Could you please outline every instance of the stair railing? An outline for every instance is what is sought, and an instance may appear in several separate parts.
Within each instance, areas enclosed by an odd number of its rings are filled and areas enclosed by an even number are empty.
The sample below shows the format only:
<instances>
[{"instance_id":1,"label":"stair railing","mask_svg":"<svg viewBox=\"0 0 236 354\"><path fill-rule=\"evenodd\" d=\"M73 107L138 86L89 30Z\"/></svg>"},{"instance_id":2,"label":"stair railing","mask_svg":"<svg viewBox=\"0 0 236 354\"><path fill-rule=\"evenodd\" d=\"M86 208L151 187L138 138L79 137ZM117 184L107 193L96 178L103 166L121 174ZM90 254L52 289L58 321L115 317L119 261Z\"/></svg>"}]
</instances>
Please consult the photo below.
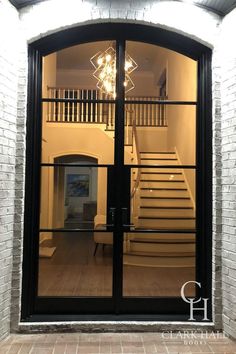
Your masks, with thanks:
<instances>
[{"instance_id":1,"label":"stair railing","mask_svg":"<svg viewBox=\"0 0 236 354\"><path fill-rule=\"evenodd\" d=\"M47 94L45 98L49 99L47 106L47 122L58 123L69 123L106 124L108 130L113 130L115 122L115 106L114 102L109 102L109 97L97 90L62 87L47 87ZM166 99L166 97L156 96L131 96L126 98L126 106L129 110L133 110L133 114L132 118L136 120L136 125L142 127L147 127L151 126L156 127L163 127L167 126L167 122L165 109L165 105L151 104L147 104L147 102L156 101ZM129 103L129 101L143 101L143 104L139 104ZM131 128L132 123L131 119L127 119L127 123Z\"/></svg>"},{"instance_id":2,"label":"stair railing","mask_svg":"<svg viewBox=\"0 0 236 354\"><path fill-rule=\"evenodd\" d=\"M132 121L132 132L133 148L135 151L137 158L137 164L140 165L141 163L140 153L138 139L137 129L136 125L136 121L134 118ZM140 181L141 171L139 167L138 169L134 185L132 189L131 195L131 199L133 199L138 189Z\"/></svg>"}]
</instances>

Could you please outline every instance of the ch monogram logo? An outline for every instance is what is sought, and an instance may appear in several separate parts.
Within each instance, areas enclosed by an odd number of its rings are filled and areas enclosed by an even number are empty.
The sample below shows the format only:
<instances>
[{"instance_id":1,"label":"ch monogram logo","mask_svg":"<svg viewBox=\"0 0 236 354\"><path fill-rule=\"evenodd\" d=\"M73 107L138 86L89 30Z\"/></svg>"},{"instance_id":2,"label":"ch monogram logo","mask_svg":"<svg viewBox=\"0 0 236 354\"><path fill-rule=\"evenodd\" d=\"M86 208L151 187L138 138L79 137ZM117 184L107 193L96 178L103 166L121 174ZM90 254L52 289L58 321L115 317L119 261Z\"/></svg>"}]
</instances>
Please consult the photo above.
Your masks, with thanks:
<instances>
[{"instance_id":1,"label":"ch monogram logo","mask_svg":"<svg viewBox=\"0 0 236 354\"><path fill-rule=\"evenodd\" d=\"M195 320L194 316L193 315L194 311L203 311L204 315L203 320L205 321L209 320L207 317L207 310L208 302L209 298L200 298L196 300L195 298L186 298L185 293L185 288L188 284L192 283L196 284L200 289L201 287L201 283L194 281L189 281L185 283L184 283L182 287L181 288L181 296L182 298L185 302L190 304L190 316L188 320L192 320L191 321ZM203 301L204 306L202 307L195 307L193 306L201 301Z\"/></svg>"}]
</instances>

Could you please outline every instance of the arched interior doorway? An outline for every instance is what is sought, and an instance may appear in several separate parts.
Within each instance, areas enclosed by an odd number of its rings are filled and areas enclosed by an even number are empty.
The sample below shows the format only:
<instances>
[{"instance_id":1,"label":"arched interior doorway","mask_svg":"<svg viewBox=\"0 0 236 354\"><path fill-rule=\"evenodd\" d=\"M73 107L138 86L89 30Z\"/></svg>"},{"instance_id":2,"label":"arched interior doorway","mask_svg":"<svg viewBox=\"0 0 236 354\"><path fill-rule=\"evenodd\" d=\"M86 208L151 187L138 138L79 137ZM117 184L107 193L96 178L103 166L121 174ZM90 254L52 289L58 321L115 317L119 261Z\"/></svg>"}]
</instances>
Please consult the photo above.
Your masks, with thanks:
<instances>
[{"instance_id":1,"label":"arched interior doorway","mask_svg":"<svg viewBox=\"0 0 236 354\"><path fill-rule=\"evenodd\" d=\"M211 163L210 50L194 41L167 31L140 25L102 24L81 27L50 36L31 45L31 86L30 91L33 95L30 109L38 119L29 118L28 147L28 193L26 197L35 207L33 212L26 207L25 252L31 252L30 258L34 265L30 274L25 273L24 281L30 291L24 290L23 318L32 313L58 315L118 315L124 318L149 314L149 318L164 315L186 319L190 310L180 295L181 286L188 281L199 281L202 288L188 288L188 296L210 297L211 281L211 216L209 212L211 205ZM97 177L96 199L97 205L90 228L78 222L76 227L65 221L65 210L60 201L67 190L76 215L81 212L81 198L87 198L91 190L87 171L89 167ZM70 250L65 248L55 263L57 249L52 253L46 268L40 268L39 245L41 240L57 239L61 235L72 234L80 239L93 237L95 249L89 249L85 258L82 244L72 252L74 259L71 264ZM75 150L86 156L97 156L97 160L84 161L73 156ZM60 192L54 193L54 203L46 210L51 190L56 191L61 184ZM72 157L53 159L59 150ZM96 248L99 243L109 245L107 253ZM58 266L62 268L60 283L54 284L59 275ZM65 187L65 168L69 171L66 178L68 183ZM30 260L25 257L25 268ZM212 315L209 307L208 319ZM63 271L70 266L70 272ZM29 174L32 167L34 174Z\"/></svg>"},{"instance_id":2,"label":"arched interior doorway","mask_svg":"<svg viewBox=\"0 0 236 354\"><path fill-rule=\"evenodd\" d=\"M62 165L60 169L55 169L53 185L53 206L48 208L53 210L53 216L52 225L58 228L93 228L94 217L97 215L97 171L90 168L89 164L93 165L97 163L97 159L89 156L79 155L64 155L54 159L54 163ZM74 168L73 164L78 164L87 165L88 167L80 167ZM44 188L42 188L43 193Z\"/></svg>"}]
</instances>

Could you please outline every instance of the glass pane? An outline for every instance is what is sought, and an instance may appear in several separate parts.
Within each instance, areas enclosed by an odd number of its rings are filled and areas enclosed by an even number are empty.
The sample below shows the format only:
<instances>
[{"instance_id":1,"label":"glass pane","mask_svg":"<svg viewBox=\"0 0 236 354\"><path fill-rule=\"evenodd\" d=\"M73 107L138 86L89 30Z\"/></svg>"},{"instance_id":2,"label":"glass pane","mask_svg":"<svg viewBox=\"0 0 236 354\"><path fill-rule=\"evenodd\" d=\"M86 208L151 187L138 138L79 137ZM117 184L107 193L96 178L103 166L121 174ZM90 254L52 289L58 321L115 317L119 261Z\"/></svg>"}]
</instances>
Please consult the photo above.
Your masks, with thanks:
<instances>
[{"instance_id":1,"label":"glass pane","mask_svg":"<svg viewBox=\"0 0 236 354\"><path fill-rule=\"evenodd\" d=\"M39 257L38 296L112 296L112 255L113 233L105 233L101 231L97 233L81 232L60 232L40 234Z\"/></svg>"},{"instance_id":2,"label":"glass pane","mask_svg":"<svg viewBox=\"0 0 236 354\"><path fill-rule=\"evenodd\" d=\"M55 100L52 102L43 102L42 113L43 122L42 127L42 162L51 162L55 157L67 154L79 154L98 158L99 164L109 164L114 162L114 137L115 103L108 103L114 99L114 93L116 77L115 62L115 42L100 42L83 44L67 48L49 55L43 58L43 81L42 86L43 98ZM87 100L84 102L67 102L55 101L59 99L79 100ZM97 103L96 100L108 100L108 102Z\"/></svg>"},{"instance_id":3,"label":"glass pane","mask_svg":"<svg viewBox=\"0 0 236 354\"><path fill-rule=\"evenodd\" d=\"M195 234L148 233L134 233L130 232L125 234L124 239L123 272L123 296L135 296L156 297L175 296L180 297L181 286L186 282L195 280ZM186 292L187 296L195 296L195 287L190 284L186 288Z\"/></svg>"},{"instance_id":4,"label":"glass pane","mask_svg":"<svg viewBox=\"0 0 236 354\"><path fill-rule=\"evenodd\" d=\"M42 86L43 98L64 98L87 99L105 99L110 100L114 99L114 84L116 80L116 73L115 69L116 61L115 41L99 41L96 42L81 44L66 48L53 53L43 58L43 77Z\"/></svg>"},{"instance_id":5,"label":"glass pane","mask_svg":"<svg viewBox=\"0 0 236 354\"><path fill-rule=\"evenodd\" d=\"M134 226L136 232L132 232L124 234L124 296L180 296L180 288L186 281L195 280L195 169L184 169L171 167L168 168L132 168L131 179L131 220ZM193 295L194 288L190 286L188 295ZM145 230L152 230L152 232L145 232Z\"/></svg>"},{"instance_id":6,"label":"glass pane","mask_svg":"<svg viewBox=\"0 0 236 354\"><path fill-rule=\"evenodd\" d=\"M77 228L88 229L93 229L98 223L106 224L107 192L107 168L97 167L90 167L89 164L94 164L94 160L81 156L74 155L61 157L54 160L55 163L66 163L65 167L42 167L41 172L41 197L40 220L40 229L47 229L62 228L71 229ZM81 167L69 166L74 163L86 164L86 167L80 166Z\"/></svg>"},{"instance_id":7,"label":"glass pane","mask_svg":"<svg viewBox=\"0 0 236 354\"><path fill-rule=\"evenodd\" d=\"M128 55L137 63L137 67L131 65L132 71L125 71L128 76L127 81L133 84L126 90L125 119L125 164L142 164L153 165L164 164L168 165L177 163L182 164L195 164L196 124L196 109L195 105L180 105L158 104L159 101L196 101L197 95L197 62L180 54L164 48L144 43L128 41L126 47L126 56ZM142 153L159 153L176 153L176 161L169 156L142 155Z\"/></svg>"},{"instance_id":8,"label":"glass pane","mask_svg":"<svg viewBox=\"0 0 236 354\"><path fill-rule=\"evenodd\" d=\"M175 164L190 165L195 165L196 153L196 107L184 105L179 106L175 105L167 105L163 106L151 104L126 104L125 137L125 164L131 164L154 165L171 165Z\"/></svg>"},{"instance_id":9,"label":"glass pane","mask_svg":"<svg viewBox=\"0 0 236 354\"><path fill-rule=\"evenodd\" d=\"M131 177L131 219L136 229L171 229L176 230L181 229L195 229L195 198L196 192L195 173L195 169L188 169L174 168L170 166L169 168L157 168L159 167L137 169L133 167Z\"/></svg>"},{"instance_id":10,"label":"glass pane","mask_svg":"<svg viewBox=\"0 0 236 354\"><path fill-rule=\"evenodd\" d=\"M126 76L125 85L126 98L131 97L145 99L151 98L157 100L161 99L189 101L196 101L197 93L197 62L183 55L168 49L158 46L146 43L127 41L126 44L126 61L125 72Z\"/></svg>"}]
</instances>

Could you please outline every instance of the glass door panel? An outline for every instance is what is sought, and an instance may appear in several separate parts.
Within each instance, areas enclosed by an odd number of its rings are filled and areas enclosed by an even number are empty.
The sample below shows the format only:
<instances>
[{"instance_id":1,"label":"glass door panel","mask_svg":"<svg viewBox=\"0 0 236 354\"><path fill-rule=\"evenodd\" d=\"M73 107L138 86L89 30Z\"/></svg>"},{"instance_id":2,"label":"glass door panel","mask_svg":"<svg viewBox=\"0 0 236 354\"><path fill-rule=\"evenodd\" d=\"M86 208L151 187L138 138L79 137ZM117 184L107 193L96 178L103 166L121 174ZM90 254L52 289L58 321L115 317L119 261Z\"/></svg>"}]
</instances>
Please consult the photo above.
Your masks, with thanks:
<instances>
[{"instance_id":1,"label":"glass door panel","mask_svg":"<svg viewBox=\"0 0 236 354\"><path fill-rule=\"evenodd\" d=\"M127 79L125 83L125 96L126 100L138 99L146 101L150 99L153 101L161 100L180 101L197 101L197 61L172 50L159 46L141 42L133 41L126 41L126 60L125 71Z\"/></svg>"},{"instance_id":2,"label":"glass door panel","mask_svg":"<svg viewBox=\"0 0 236 354\"><path fill-rule=\"evenodd\" d=\"M106 224L107 206L107 168L95 165L91 158L79 155L65 156L57 158L55 163L50 165L44 164L41 170L41 197L40 220L40 229L93 229L96 225L97 220L103 221L101 223Z\"/></svg>"},{"instance_id":3,"label":"glass door panel","mask_svg":"<svg viewBox=\"0 0 236 354\"><path fill-rule=\"evenodd\" d=\"M181 288L186 281L196 281L196 145L196 108L197 86L197 62L170 50L149 44L127 41L126 46L126 56L132 57L138 65L128 76L133 85L129 90L125 89L125 116L124 129L125 133L124 146L125 164L130 171L130 214L131 226L129 230L124 230L123 239L123 298L136 297L156 297L163 298L174 297L180 298ZM195 287L191 285L186 290L187 296L195 296Z\"/></svg>"},{"instance_id":4,"label":"glass door panel","mask_svg":"<svg viewBox=\"0 0 236 354\"><path fill-rule=\"evenodd\" d=\"M114 139L115 117L115 103L113 91L115 88L114 84L116 80L114 42L100 41L101 42L81 44L58 51L43 58L43 70L42 93L43 98L42 113L42 154L41 161L45 163L52 162L53 158L62 155L69 155L78 154L91 156L97 158L99 164L114 164ZM111 85L112 92L108 91Z\"/></svg>"},{"instance_id":5,"label":"glass door panel","mask_svg":"<svg viewBox=\"0 0 236 354\"><path fill-rule=\"evenodd\" d=\"M113 252L112 248L113 240L113 233L107 233L103 231L99 232L62 231L58 232L41 233L40 236L43 240L39 246L39 266L38 289L38 296L67 297L112 297L112 268ZM99 249L95 248L99 241Z\"/></svg>"},{"instance_id":6,"label":"glass door panel","mask_svg":"<svg viewBox=\"0 0 236 354\"><path fill-rule=\"evenodd\" d=\"M107 227L107 167L94 166L94 162L82 160L75 156L71 157L57 158L55 165L42 165L40 226L39 241L39 263L38 296L45 296L112 296L113 248L113 232L108 232Z\"/></svg>"},{"instance_id":7,"label":"glass door panel","mask_svg":"<svg viewBox=\"0 0 236 354\"><path fill-rule=\"evenodd\" d=\"M85 311L91 311L88 307L94 308L94 302L86 303L81 302L83 297L90 298L112 298L106 303L112 308L113 284L113 237L114 225L111 196L111 170L114 164L115 100L116 66L115 42L100 42L81 44L58 51L43 58L42 103L42 110L41 173L39 225L38 236L38 278L37 291L39 309L43 301L51 301L49 297L60 302L60 298L64 298L64 309L70 309L70 300L65 298L79 298L77 305ZM95 308L95 313L103 310Z\"/></svg>"}]
</instances>

